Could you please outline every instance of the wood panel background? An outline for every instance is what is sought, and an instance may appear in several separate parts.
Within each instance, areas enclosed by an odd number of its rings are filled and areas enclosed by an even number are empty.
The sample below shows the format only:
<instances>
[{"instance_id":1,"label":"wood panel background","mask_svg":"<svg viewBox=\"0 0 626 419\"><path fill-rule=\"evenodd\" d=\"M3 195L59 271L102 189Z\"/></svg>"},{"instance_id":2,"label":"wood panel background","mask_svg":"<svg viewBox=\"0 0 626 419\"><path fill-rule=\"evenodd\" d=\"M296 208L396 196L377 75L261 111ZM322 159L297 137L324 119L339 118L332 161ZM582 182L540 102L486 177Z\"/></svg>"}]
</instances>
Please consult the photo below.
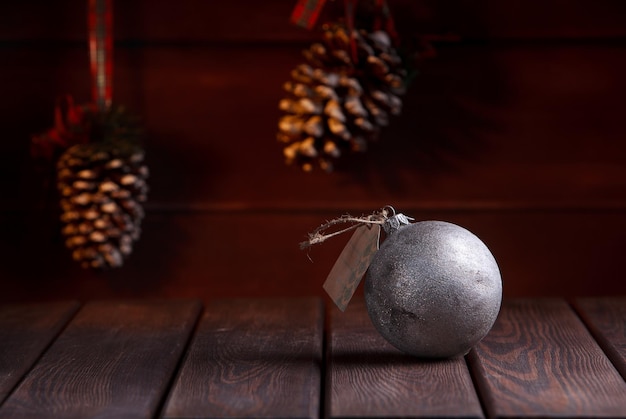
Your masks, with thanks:
<instances>
[{"instance_id":1,"label":"wood panel background","mask_svg":"<svg viewBox=\"0 0 626 419\"><path fill-rule=\"evenodd\" d=\"M0 2L0 120L4 138L0 152L0 297L2 301L108 297L157 296L187 297L323 295L321 285L347 238L338 238L306 254L298 250L298 242L324 220L349 212L358 216L388 204L417 219L440 219L457 223L473 231L490 247L502 270L505 296L587 296L626 293L622 263L626 223L626 3L619 1L494 1L388 0L403 39L410 42L428 34L435 40L436 56L426 61L405 99L405 109L367 153L347 157L335 173L302 173L283 164L280 146L275 140L281 85L301 59L300 51L319 38L319 32L297 28L287 21L296 0L206 2L199 0L116 2L114 99L143 117L151 188L142 238L123 269L95 274L75 267L61 241L54 194L46 167L33 162L28 155L30 136L52 125L54 100L67 92L84 102L90 99L85 0ZM340 0L328 4L324 17L336 16Z\"/></svg>"}]
</instances>

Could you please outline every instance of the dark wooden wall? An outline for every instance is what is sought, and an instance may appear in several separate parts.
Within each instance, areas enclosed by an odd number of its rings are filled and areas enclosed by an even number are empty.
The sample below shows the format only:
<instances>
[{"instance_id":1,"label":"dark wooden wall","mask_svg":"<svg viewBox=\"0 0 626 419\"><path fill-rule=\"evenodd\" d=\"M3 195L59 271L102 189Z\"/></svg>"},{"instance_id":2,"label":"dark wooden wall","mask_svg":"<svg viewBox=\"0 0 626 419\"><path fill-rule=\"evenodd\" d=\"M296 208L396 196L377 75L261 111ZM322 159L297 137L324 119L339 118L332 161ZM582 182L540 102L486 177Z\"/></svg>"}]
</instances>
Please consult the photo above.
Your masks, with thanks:
<instances>
[{"instance_id":1,"label":"dark wooden wall","mask_svg":"<svg viewBox=\"0 0 626 419\"><path fill-rule=\"evenodd\" d=\"M405 99L405 109L368 153L347 158L336 173L302 173L283 164L280 146L275 140L281 86L292 67L301 62L300 51L320 36L288 23L295 0L172 1L142 0L116 3L114 99L144 118L147 158L153 175L143 235L125 268L103 273L84 271L71 261L59 234L54 196L45 167L34 164L28 155L30 136L52 125L54 101L60 94L71 93L80 101L90 100L85 1L72 0L54 1L0 2L0 120L3 138L0 159L0 301L151 296L197 297L322 295L322 282L348 237L338 238L306 254L297 245L319 223L347 212L358 216L388 204L417 219L440 219L457 223L473 231L490 247L501 267L505 296L600 295L626 293L626 279L623 272L626 227L626 1L517 1L389 0L403 38L410 40L421 34L435 35L437 55L426 62Z\"/></svg>"}]
</instances>

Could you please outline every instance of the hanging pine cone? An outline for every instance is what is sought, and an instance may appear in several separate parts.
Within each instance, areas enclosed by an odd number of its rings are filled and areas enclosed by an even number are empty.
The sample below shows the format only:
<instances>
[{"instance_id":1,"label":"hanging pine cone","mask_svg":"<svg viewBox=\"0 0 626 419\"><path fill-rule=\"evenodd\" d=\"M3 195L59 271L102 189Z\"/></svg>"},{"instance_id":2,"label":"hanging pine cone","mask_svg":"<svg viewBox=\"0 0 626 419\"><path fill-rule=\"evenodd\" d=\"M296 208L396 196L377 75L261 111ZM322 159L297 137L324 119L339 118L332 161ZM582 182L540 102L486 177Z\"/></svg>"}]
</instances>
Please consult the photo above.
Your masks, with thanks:
<instances>
[{"instance_id":1,"label":"hanging pine cone","mask_svg":"<svg viewBox=\"0 0 626 419\"><path fill-rule=\"evenodd\" d=\"M72 258L86 268L121 267L125 257L131 254L133 243L140 235L140 224L144 214L142 203L147 199L147 182L148 170L144 162L144 151L137 147L123 149L105 144L77 144L68 149L57 162L58 180L57 186L61 195L60 203L62 210L61 220L63 224L62 233L66 237L65 244L72 252Z\"/></svg>"},{"instance_id":2,"label":"hanging pine cone","mask_svg":"<svg viewBox=\"0 0 626 419\"><path fill-rule=\"evenodd\" d=\"M66 245L72 252L72 256L82 267L100 269L122 266L125 259L132 251L134 242L139 238L144 214L142 203L146 201L148 189L147 183L148 169L144 162L144 151L138 144L139 127L134 118L130 117L122 107L110 107L100 112L95 105L74 106L72 98L68 97L57 106L55 127L34 138L34 144L65 149L58 159L56 167L57 186L60 196L62 231Z\"/></svg>"},{"instance_id":3,"label":"hanging pine cone","mask_svg":"<svg viewBox=\"0 0 626 419\"><path fill-rule=\"evenodd\" d=\"M327 171L333 170L333 161L345 153L365 151L369 142L377 140L381 127L388 125L390 115L397 115L401 112L402 104L400 97L405 91L406 70L402 66L402 60L392 45L389 35L383 31L350 30L340 23L324 26L324 42L311 45L303 54L306 62L296 67L291 74L291 79L283 86L289 95L278 103L280 110L286 113L279 121L278 140L285 145L283 151L287 164L296 164L308 172L316 165Z\"/></svg>"}]
</instances>

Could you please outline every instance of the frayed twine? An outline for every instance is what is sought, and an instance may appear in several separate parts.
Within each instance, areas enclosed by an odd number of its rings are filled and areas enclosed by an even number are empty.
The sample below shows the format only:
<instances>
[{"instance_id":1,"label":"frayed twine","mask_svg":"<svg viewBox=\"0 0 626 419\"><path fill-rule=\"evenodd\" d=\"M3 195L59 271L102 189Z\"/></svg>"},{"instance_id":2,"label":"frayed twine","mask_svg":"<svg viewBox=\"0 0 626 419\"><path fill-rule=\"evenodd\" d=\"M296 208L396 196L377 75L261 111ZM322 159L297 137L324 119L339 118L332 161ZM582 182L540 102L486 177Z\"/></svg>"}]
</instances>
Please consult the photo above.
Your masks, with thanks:
<instances>
[{"instance_id":1,"label":"frayed twine","mask_svg":"<svg viewBox=\"0 0 626 419\"><path fill-rule=\"evenodd\" d=\"M348 215L344 215L329 221L321 225L312 232L308 234L308 240L300 243L300 249L302 250L307 249L316 244L322 243L328 239L341 234L355 229L363 225L384 225L391 213L391 216L395 215L395 210L390 206L385 206L380 210L366 216L356 217ZM348 223L352 224L351 226L331 233L326 233L327 230L332 227L341 224L346 224Z\"/></svg>"}]
</instances>

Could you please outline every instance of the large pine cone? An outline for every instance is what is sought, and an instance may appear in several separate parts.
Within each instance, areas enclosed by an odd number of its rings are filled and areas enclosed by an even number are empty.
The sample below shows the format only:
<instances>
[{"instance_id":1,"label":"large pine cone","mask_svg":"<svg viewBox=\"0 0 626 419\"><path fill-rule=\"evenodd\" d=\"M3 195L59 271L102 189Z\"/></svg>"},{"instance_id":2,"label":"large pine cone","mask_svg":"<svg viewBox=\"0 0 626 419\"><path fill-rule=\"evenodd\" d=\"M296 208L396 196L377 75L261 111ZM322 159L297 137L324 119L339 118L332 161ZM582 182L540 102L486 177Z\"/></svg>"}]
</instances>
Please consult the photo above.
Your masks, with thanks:
<instances>
[{"instance_id":1,"label":"large pine cone","mask_svg":"<svg viewBox=\"0 0 626 419\"><path fill-rule=\"evenodd\" d=\"M125 257L132 252L133 243L140 237L140 224L144 214L141 203L147 199L147 184L148 170L144 162L144 152L139 146L115 147L102 143L77 144L66 150L59 159L57 164L58 188L61 195L60 203L62 211L61 220L63 224L62 234L66 237L66 246L72 250L72 258L86 268L121 267Z\"/></svg>"},{"instance_id":2,"label":"large pine cone","mask_svg":"<svg viewBox=\"0 0 626 419\"><path fill-rule=\"evenodd\" d=\"M278 140L284 144L284 154L287 164L298 164L307 172L316 165L328 171L333 169L332 160L337 159L342 153L367 150L367 143L377 139L380 129L389 123L389 116L400 114L402 105L401 96L405 90L406 71L386 32L349 31L344 25L335 24L324 27L324 43L316 43L303 52L306 62L292 70L291 80L283 85L289 96L280 101L279 108L286 113L279 121ZM355 50L353 54L351 38L354 38Z\"/></svg>"}]
</instances>

